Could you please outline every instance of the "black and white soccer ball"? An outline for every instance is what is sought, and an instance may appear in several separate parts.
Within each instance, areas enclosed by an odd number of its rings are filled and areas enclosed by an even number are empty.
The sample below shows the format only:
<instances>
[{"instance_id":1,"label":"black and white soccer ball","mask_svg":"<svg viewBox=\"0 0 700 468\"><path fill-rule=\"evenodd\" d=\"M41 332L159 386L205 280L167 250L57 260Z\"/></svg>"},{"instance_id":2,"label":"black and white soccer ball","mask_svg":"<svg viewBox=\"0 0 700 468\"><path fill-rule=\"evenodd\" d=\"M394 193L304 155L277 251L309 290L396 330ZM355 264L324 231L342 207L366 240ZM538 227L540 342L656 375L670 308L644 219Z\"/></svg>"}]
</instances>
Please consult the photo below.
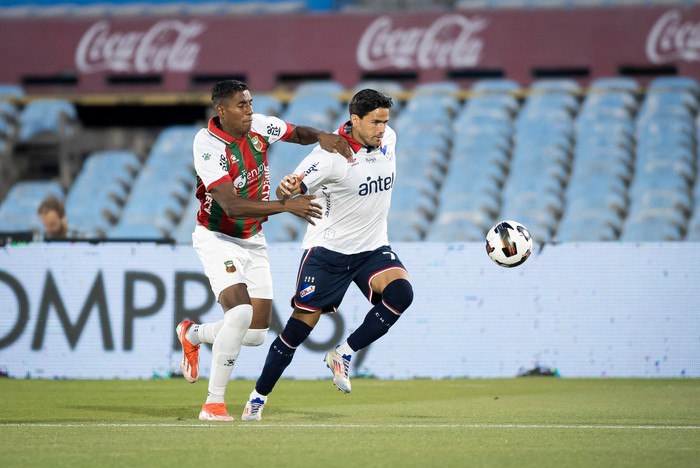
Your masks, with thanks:
<instances>
[{"instance_id":1,"label":"black and white soccer ball","mask_svg":"<svg viewBox=\"0 0 700 468\"><path fill-rule=\"evenodd\" d=\"M494 225L488 232L486 238L486 251L490 259L501 267L510 268L518 266L524 263L529 257L532 251L532 238L529 231L525 226L518 222L510 220L503 220Z\"/></svg>"}]
</instances>

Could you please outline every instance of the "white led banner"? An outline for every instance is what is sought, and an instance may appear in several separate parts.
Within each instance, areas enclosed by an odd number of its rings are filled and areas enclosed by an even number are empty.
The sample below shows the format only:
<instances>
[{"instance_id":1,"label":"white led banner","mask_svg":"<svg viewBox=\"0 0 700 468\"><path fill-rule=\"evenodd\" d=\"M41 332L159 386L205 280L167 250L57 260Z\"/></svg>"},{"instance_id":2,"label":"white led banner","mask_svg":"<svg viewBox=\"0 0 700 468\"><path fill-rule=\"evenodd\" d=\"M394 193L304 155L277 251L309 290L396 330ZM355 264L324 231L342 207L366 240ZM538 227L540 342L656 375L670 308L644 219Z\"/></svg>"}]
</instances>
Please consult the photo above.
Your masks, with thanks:
<instances>
[{"instance_id":1,"label":"white led banner","mask_svg":"<svg viewBox=\"0 0 700 468\"><path fill-rule=\"evenodd\" d=\"M700 377L700 243L627 244L623 243L595 243L548 245L517 269L500 268L489 260L481 243L436 244L430 243L405 243L392 246L410 272L415 293L414 303L388 334L354 359L356 373L383 378L510 377L537 367L555 369L564 377ZM174 328L180 320L214 321L223 317L191 246L128 244L38 243L0 247L0 371L17 378L162 378L179 371L180 354ZM331 376L322 360L324 352L342 341L362 321L370 306L352 285L339 312L323 317L307 342L298 351L286 377L316 379ZM301 252L297 244L278 244L269 246L275 290L273 327L262 347L244 348L233 372L236 378L257 378L269 346L287 320ZM201 373L209 376L210 348L202 347Z\"/></svg>"}]
</instances>

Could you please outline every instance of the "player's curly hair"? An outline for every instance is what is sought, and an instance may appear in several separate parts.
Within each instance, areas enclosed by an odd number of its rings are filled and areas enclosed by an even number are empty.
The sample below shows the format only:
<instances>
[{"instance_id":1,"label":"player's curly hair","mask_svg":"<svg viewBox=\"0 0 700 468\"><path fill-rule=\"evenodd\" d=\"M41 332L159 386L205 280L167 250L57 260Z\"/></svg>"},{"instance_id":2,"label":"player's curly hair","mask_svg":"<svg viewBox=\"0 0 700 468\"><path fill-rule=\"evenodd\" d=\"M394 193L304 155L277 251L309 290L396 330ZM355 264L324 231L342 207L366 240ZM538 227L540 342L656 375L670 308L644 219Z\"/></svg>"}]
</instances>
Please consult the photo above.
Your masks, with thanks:
<instances>
[{"instance_id":1,"label":"player's curly hair","mask_svg":"<svg viewBox=\"0 0 700 468\"><path fill-rule=\"evenodd\" d=\"M246 83L233 79L225 80L216 83L212 88L211 94L212 104L215 107L221 104L228 99L232 97L235 93L244 91L249 89Z\"/></svg>"},{"instance_id":2,"label":"player's curly hair","mask_svg":"<svg viewBox=\"0 0 700 468\"><path fill-rule=\"evenodd\" d=\"M364 89L357 92L352 98L349 105L349 111L351 115L356 115L361 118L362 118L369 113L379 108L385 108L390 109L393 105L393 101L390 96L381 92L371 89Z\"/></svg>"}]
</instances>

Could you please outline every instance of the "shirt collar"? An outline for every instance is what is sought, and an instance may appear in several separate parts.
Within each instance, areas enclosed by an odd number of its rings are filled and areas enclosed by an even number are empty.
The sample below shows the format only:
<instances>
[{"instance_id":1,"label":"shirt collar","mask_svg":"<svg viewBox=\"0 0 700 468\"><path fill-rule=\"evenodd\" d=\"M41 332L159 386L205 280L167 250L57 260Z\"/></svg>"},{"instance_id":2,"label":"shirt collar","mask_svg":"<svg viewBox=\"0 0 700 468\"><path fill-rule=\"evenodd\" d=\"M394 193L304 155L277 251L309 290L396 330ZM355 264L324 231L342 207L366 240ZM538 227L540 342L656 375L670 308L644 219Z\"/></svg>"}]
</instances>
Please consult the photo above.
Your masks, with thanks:
<instances>
[{"instance_id":1,"label":"shirt collar","mask_svg":"<svg viewBox=\"0 0 700 468\"><path fill-rule=\"evenodd\" d=\"M210 119L208 125L208 131L218 138L222 140L227 144L233 143L237 139L223 131L220 127L220 123L219 116L215 116Z\"/></svg>"},{"instance_id":2,"label":"shirt collar","mask_svg":"<svg viewBox=\"0 0 700 468\"><path fill-rule=\"evenodd\" d=\"M360 143L353 138L348 131L351 127L351 123L352 122L348 121L339 127L338 132L341 136L347 139L350 146L356 154L362 149L366 149L368 153L377 149L377 148L381 148L381 141L379 147L369 146L364 145Z\"/></svg>"}]
</instances>

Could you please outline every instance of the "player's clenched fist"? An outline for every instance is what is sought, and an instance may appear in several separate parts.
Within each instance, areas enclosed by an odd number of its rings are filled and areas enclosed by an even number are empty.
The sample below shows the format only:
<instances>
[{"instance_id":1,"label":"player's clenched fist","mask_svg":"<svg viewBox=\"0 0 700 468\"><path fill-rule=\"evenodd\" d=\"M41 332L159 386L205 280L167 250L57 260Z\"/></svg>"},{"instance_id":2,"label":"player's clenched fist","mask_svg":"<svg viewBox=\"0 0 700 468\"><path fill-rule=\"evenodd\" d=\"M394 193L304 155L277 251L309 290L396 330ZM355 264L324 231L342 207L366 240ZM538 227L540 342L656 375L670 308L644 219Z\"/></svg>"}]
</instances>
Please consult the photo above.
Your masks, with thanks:
<instances>
[{"instance_id":1,"label":"player's clenched fist","mask_svg":"<svg viewBox=\"0 0 700 468\"><path fill-rule=\"evenodd\" d=\"M278 198L288 198L293 195L301 192L300 185L306 174L304 173L299 175L293 174L289 174L284 177L277 188L276 193Z\"/></svg>"}]
</instances>

